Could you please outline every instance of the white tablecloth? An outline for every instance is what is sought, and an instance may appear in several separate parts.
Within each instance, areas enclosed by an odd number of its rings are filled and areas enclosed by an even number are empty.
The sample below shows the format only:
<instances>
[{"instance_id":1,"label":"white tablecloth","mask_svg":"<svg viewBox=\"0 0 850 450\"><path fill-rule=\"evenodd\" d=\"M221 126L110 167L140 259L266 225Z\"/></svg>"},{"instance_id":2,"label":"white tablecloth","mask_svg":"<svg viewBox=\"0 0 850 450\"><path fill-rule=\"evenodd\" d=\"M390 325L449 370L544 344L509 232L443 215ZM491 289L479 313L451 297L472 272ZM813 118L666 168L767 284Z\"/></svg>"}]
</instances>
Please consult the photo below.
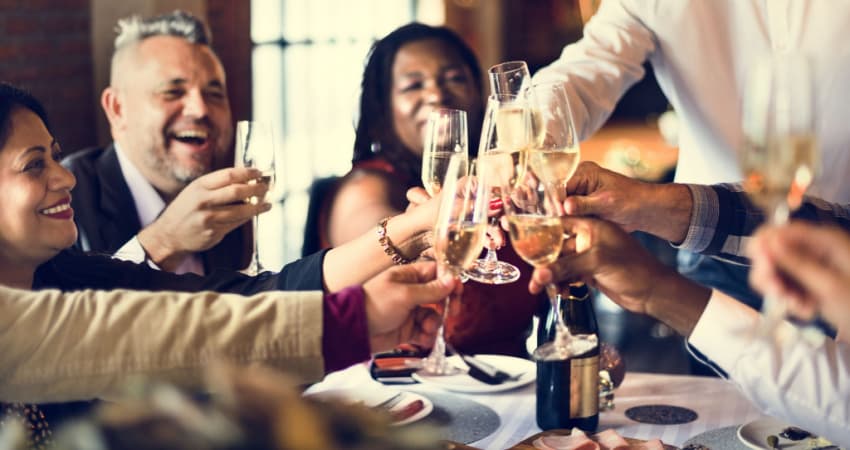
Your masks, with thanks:
<instances>
[{"instance_id":1,"label":"white tablecloth","mask_svg":"<svg viewBox=\"0 0 850 450\"><path fill-rule=\"evenodd\" d=\"M615 409L601 414L599 430L613 428L623 436L640 439L660 438L665 443L680 446L689 438L708 430L745 423L763 417L736 389L730 382L717 378L640 373L629 372L616 392ZM501 426L495 433L470 445L484 449L502 449L507 448L540 431L535 422L535 388L533 384L516 390L498 393L478 394L457 394L486 405L496 411L501 421ZM635 422L625 416L624 412L632 406L659 404L681 406L695 411L699 416L696 421L679 425L652 425ZM335 389L378 389L384 387L370 378L365 365L356 365L348 369L327 375L325 380L311 387L307 392L311 393ZM416 390L444 392L432 386L421 384L414 385ZM404 384L397 387L404 390Z\"/></svg>"}]
</instances>

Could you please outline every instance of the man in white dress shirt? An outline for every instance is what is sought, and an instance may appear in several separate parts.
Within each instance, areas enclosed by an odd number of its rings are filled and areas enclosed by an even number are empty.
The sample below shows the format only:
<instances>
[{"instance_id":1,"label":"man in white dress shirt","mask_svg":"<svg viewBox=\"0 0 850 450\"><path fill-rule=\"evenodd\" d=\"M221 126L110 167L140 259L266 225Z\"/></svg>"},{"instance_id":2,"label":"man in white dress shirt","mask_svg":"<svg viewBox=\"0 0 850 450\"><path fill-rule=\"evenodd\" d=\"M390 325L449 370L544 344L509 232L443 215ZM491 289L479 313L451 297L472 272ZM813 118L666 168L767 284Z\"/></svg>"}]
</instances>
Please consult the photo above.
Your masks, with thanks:
<instances>
[{"instance_id":1,"label":"man in white dress shirt","mask_svg":"<svg viewBox=\"0 0 850 450\"><path fill-rule=\"evenodd\" d=\"M643 63L650 62L662 90L675 110L679 120L679 154L675 177L678 182L708 184L740 181L742 176L738 163L738 153L742 150L741 102L748 77L755 61L764 54L805 54L813 76L814 103L818 124L816 132L822 155L822 169L809 192L828 201L850 203L850 184L845 181L850 168L850 133L845 123L850 93L844 86L850 77L850 54L845 49L846 32L850 23L850 3L827 0L710 0L605 0L587 23L581 40L565 47L559 59L535 74L534 81L562 81L570 100L577 132L583 140L602 126L625 91L644 76ZM719 288L755 306L760 302L750 293L738 288L746 285L746 270L699 257L689 252L680 252L680 270L697 281Z\"/></svg>"}]
</instances>

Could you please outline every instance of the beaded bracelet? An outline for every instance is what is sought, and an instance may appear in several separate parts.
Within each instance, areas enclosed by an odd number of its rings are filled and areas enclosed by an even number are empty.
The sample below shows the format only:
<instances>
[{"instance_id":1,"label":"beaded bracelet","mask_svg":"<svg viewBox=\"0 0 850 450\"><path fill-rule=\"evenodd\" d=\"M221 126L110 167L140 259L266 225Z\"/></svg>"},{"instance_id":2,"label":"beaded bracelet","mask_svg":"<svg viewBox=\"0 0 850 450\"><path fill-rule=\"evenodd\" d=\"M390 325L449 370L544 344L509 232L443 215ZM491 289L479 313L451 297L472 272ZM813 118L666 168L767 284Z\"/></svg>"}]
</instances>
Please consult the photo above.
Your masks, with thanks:
<instances>
[{"instance_id":1,"label":"beaded bracelet","mask_svg":"<svg viewBox=\"0 0 850 450\"><path fill-rule=\"evenodd\" d=\"M397 265L407 264L411 262L411 261L404 257L392 243L389 238L386 227L389 217L379 220L376 231L379 243L386 254L391 257L393 263Z\"/></svg>"}]
</instances>

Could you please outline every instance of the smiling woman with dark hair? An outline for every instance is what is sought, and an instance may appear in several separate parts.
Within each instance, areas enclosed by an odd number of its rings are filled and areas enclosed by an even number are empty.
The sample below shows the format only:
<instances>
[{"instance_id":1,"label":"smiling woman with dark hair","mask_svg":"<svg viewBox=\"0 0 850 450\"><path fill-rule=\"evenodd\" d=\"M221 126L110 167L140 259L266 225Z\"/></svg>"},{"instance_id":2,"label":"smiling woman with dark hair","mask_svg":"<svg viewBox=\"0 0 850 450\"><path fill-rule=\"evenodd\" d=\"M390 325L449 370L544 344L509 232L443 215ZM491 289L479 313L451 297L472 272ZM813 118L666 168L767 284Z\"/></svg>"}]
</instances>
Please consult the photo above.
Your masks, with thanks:
<instances>
[{"instance_id":1,"label":"smiling woman with dark hair","mask_svg":"<svg viewBox=\"0 0 850 450\"><path fill-rule=\"evenodd\" d=\"M405 193L412 188L421 188L420 178L426 121L430 112L437 108L461 109L468 113L470 158L476 157L483 112L482 89L482 71L473 52L456 33L445 27L435 27L413 22L395 30L374 44L368 56L363 76L351 171L341 180L325 201L319 216L319 239L325 247L340 245L365 232L370 232L381 219L399 214L409 208ZM499 256L526 268L523 277L514 284L495 286L470 282L466 284L460 314L450 318L447 327L449 340L463 351L525 355L525 335L539 302L525 290L531 270L508 246ZM393 230L390 223L385 229Z\"/></svg>"}]
</instances>

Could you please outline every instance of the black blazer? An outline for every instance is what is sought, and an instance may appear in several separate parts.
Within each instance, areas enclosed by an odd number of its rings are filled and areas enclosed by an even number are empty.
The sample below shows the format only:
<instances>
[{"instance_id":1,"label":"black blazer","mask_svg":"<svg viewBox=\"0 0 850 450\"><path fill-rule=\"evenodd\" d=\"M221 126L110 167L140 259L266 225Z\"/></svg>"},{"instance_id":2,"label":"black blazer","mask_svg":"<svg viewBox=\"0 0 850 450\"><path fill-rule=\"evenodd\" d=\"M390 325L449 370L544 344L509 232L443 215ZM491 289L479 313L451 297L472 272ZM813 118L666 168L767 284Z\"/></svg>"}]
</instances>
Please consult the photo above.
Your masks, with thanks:
<instances>
[{"instance_id":1,"label":"black blazer","mask_svg":"<svg viewBox=\"0 0 850 450\"><path fill-rule=\"evenodd\" d=\"M33 289L53 288L68 291L88 289L107 290L123 288L136 290L155 291L165 290L189 292L211 291L235 293L245 295L274 290L295 291L323 291L323 276L322 265L326 250L321 251L287 264L277 273L265 272L255 277L250 277L234 271L216 270L204 276L192 274L177 274L156 270L146 265L113 259L106 255L83 253L76 249L69 249L61 252L50 260L39 266L34 275Z\"/></svg>"},{"instance_id":2,"label":"black blazer","mask_svg":"<svg viewBox=\"0 0 850 450\"><path fill-rule=\"evenodd\" d=\"M113 254L141 230L138 214L132 195L121 171L114 145L110 145L104 148L91 148L74 153L61 162L76 176L77 183L72 192L72 205L79 234L75 247L83 251ZM247 266L251 256L250 233L250 222L244 226L236 229L226 235L219 244L200 254L206 274L218 270L239 270Z\"/></svg>"}]
</instances>

